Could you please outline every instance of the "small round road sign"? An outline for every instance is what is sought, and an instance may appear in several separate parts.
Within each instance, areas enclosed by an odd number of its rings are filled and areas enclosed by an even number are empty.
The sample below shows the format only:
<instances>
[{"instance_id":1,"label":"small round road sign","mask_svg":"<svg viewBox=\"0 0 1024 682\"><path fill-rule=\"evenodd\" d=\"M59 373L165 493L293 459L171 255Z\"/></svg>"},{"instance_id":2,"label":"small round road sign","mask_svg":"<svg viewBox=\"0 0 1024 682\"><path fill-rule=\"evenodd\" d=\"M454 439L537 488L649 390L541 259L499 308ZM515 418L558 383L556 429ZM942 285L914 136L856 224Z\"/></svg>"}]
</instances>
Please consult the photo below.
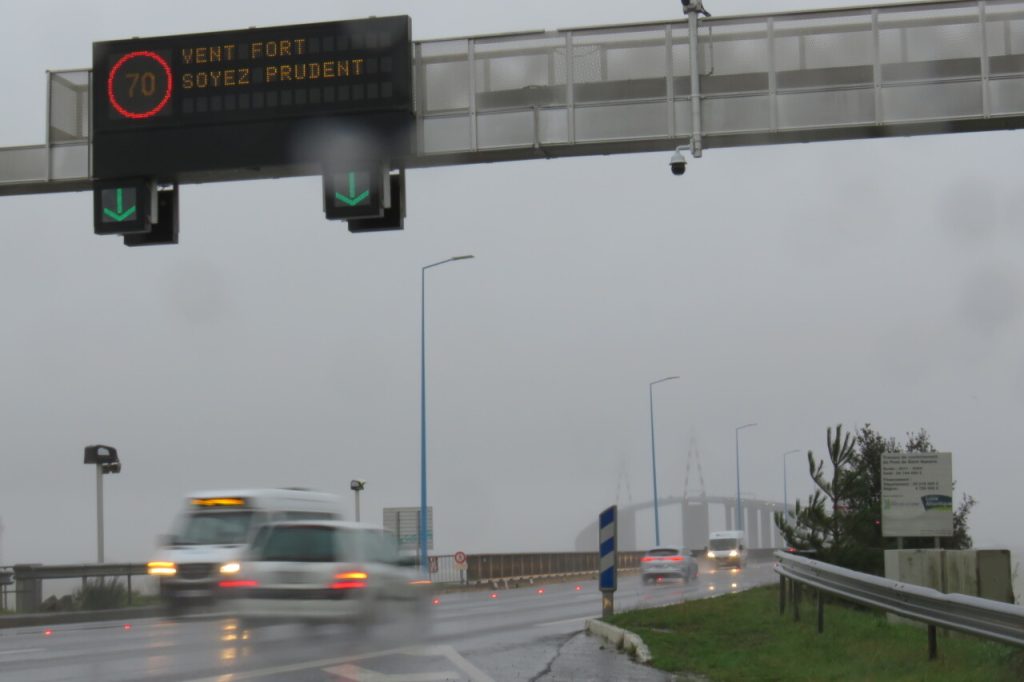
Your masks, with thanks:
<instances>
[{"instance_id":1,"label":"small round road sign","mask_svg":"<svg viewBox=\"0 0 1024 682\"><path fill-rule=\"evenodd\" d=\"M461 551L457 551L453 556L455 564L460 567L464 566L466 564L467 558L465 553Z\"/></svg>"}]
</instances>

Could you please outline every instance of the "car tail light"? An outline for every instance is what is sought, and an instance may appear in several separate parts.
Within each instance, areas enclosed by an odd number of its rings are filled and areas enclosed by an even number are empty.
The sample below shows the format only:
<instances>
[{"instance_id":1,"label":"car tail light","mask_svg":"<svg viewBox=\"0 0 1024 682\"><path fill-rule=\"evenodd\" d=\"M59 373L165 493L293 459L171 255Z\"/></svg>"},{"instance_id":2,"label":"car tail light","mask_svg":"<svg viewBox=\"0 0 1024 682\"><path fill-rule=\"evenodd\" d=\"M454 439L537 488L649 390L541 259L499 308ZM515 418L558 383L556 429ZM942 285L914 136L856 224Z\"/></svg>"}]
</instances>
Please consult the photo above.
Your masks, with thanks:
<instances>
[{"instance_id":1,"label":"car tail light","mask_svg":"<svg viewBox=\"0 0 1024 682\"><path fill-rule=\"evenodd\" d=\"M684 557L680 556L670 556L672 557L667 557L667 560L675 562L679 562L684 560Z\"/></svg>"},{"instance_id":2,"label":"car tail light","mask_svg":"<svg viewBox=\"0 0 1024 682\"><path fill-rule=\"evenodd\" d=\"M258 587L259 583L255 580L223 580L218 583L221 588L251 588Z\"/></svg>"},{"instance_id":3,"label":"car tail light","mask_svg":"<svg viewBox=\"0 0 1024 682\"><path fill-rule=\"evenodd\" d=\"M651 562L657 560L655 557L646 556L641 559L642 562Z\"/></svg>"}]
</instances>

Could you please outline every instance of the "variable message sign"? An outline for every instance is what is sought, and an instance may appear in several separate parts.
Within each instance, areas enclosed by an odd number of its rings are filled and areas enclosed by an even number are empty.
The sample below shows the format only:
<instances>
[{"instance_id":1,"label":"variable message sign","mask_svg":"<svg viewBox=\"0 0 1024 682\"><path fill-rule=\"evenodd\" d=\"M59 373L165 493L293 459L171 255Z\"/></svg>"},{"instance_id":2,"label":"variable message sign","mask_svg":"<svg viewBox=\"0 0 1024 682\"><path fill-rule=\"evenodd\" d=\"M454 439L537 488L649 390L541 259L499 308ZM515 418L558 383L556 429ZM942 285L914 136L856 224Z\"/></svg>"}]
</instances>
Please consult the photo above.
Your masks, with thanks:
<instances>
[{"instance_id":1,"label":"variable message sign","mask_svg":"<svg viewBox=\"0 0 1024 682\"><path fill-rule=\"evenodd\" d=\"M161 180L230 179L232 173L250 177L259 169L287 173L298 169L317 174L326 157L333 161L368 160L386 161L408 155L413 117L411 22L407 16L100 42L93 44L93 176L97 178L149 177Z\"/></svg>"}]
</instances>

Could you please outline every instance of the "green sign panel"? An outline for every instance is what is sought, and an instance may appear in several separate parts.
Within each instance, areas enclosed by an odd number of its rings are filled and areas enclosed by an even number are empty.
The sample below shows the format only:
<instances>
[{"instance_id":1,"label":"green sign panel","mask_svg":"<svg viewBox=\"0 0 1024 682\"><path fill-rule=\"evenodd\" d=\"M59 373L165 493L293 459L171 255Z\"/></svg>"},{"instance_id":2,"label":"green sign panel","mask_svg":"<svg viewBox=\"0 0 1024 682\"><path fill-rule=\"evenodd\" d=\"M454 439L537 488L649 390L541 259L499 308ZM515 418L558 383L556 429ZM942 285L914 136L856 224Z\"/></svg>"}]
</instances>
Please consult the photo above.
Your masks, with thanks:
<instances>
[{"instance_id":1,"label":"green sign panel","mask_svg":"<svg viewBox=\"0 0 1024 682\"><path fill-rule=\"evenodd\" d=\"M343 220L370 218L380 218L390 206L390 184L386 181L386 170L380 168L370 169L357 169L327 172L323 175L324 185L324 208L327 219Z\"/></svg>"},{"instance_id":2,"label":"green sign panel","mask_svg":"<svg viewBox=\"0 0 1024 682\"><path fill-rule=\"evenodd\" d=\"M97 183L94 189L94 230L96 234L129 234L150 232L152 222L152 212L155 193L152 184L140 179Z\"/></svg>"}]
</instances>

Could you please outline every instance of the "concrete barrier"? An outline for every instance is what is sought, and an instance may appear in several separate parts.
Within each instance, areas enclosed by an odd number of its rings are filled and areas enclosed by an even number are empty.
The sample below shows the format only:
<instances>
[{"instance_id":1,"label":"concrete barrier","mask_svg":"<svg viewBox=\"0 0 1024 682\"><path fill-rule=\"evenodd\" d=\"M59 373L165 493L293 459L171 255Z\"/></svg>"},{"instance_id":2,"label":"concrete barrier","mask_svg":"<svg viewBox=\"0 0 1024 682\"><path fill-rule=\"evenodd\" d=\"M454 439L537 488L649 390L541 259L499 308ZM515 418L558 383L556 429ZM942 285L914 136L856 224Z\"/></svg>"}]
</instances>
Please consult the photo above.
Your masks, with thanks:
<instances>
[{"instance_id":1,"label":"concrete barrier","mask_svg":"<svg viewBox=\"0 0 1024 682\"><path fill-rule=\"evenodd\" d=\"M956 593L1008 603L1015 603L1012 586L1012 575L1009 550L971 550L905 549L903 550L885 550L885 578L934 589L947 594ZM889 614L890 622L913 623L908 620Z\"/></svg>"}]
</instances>

